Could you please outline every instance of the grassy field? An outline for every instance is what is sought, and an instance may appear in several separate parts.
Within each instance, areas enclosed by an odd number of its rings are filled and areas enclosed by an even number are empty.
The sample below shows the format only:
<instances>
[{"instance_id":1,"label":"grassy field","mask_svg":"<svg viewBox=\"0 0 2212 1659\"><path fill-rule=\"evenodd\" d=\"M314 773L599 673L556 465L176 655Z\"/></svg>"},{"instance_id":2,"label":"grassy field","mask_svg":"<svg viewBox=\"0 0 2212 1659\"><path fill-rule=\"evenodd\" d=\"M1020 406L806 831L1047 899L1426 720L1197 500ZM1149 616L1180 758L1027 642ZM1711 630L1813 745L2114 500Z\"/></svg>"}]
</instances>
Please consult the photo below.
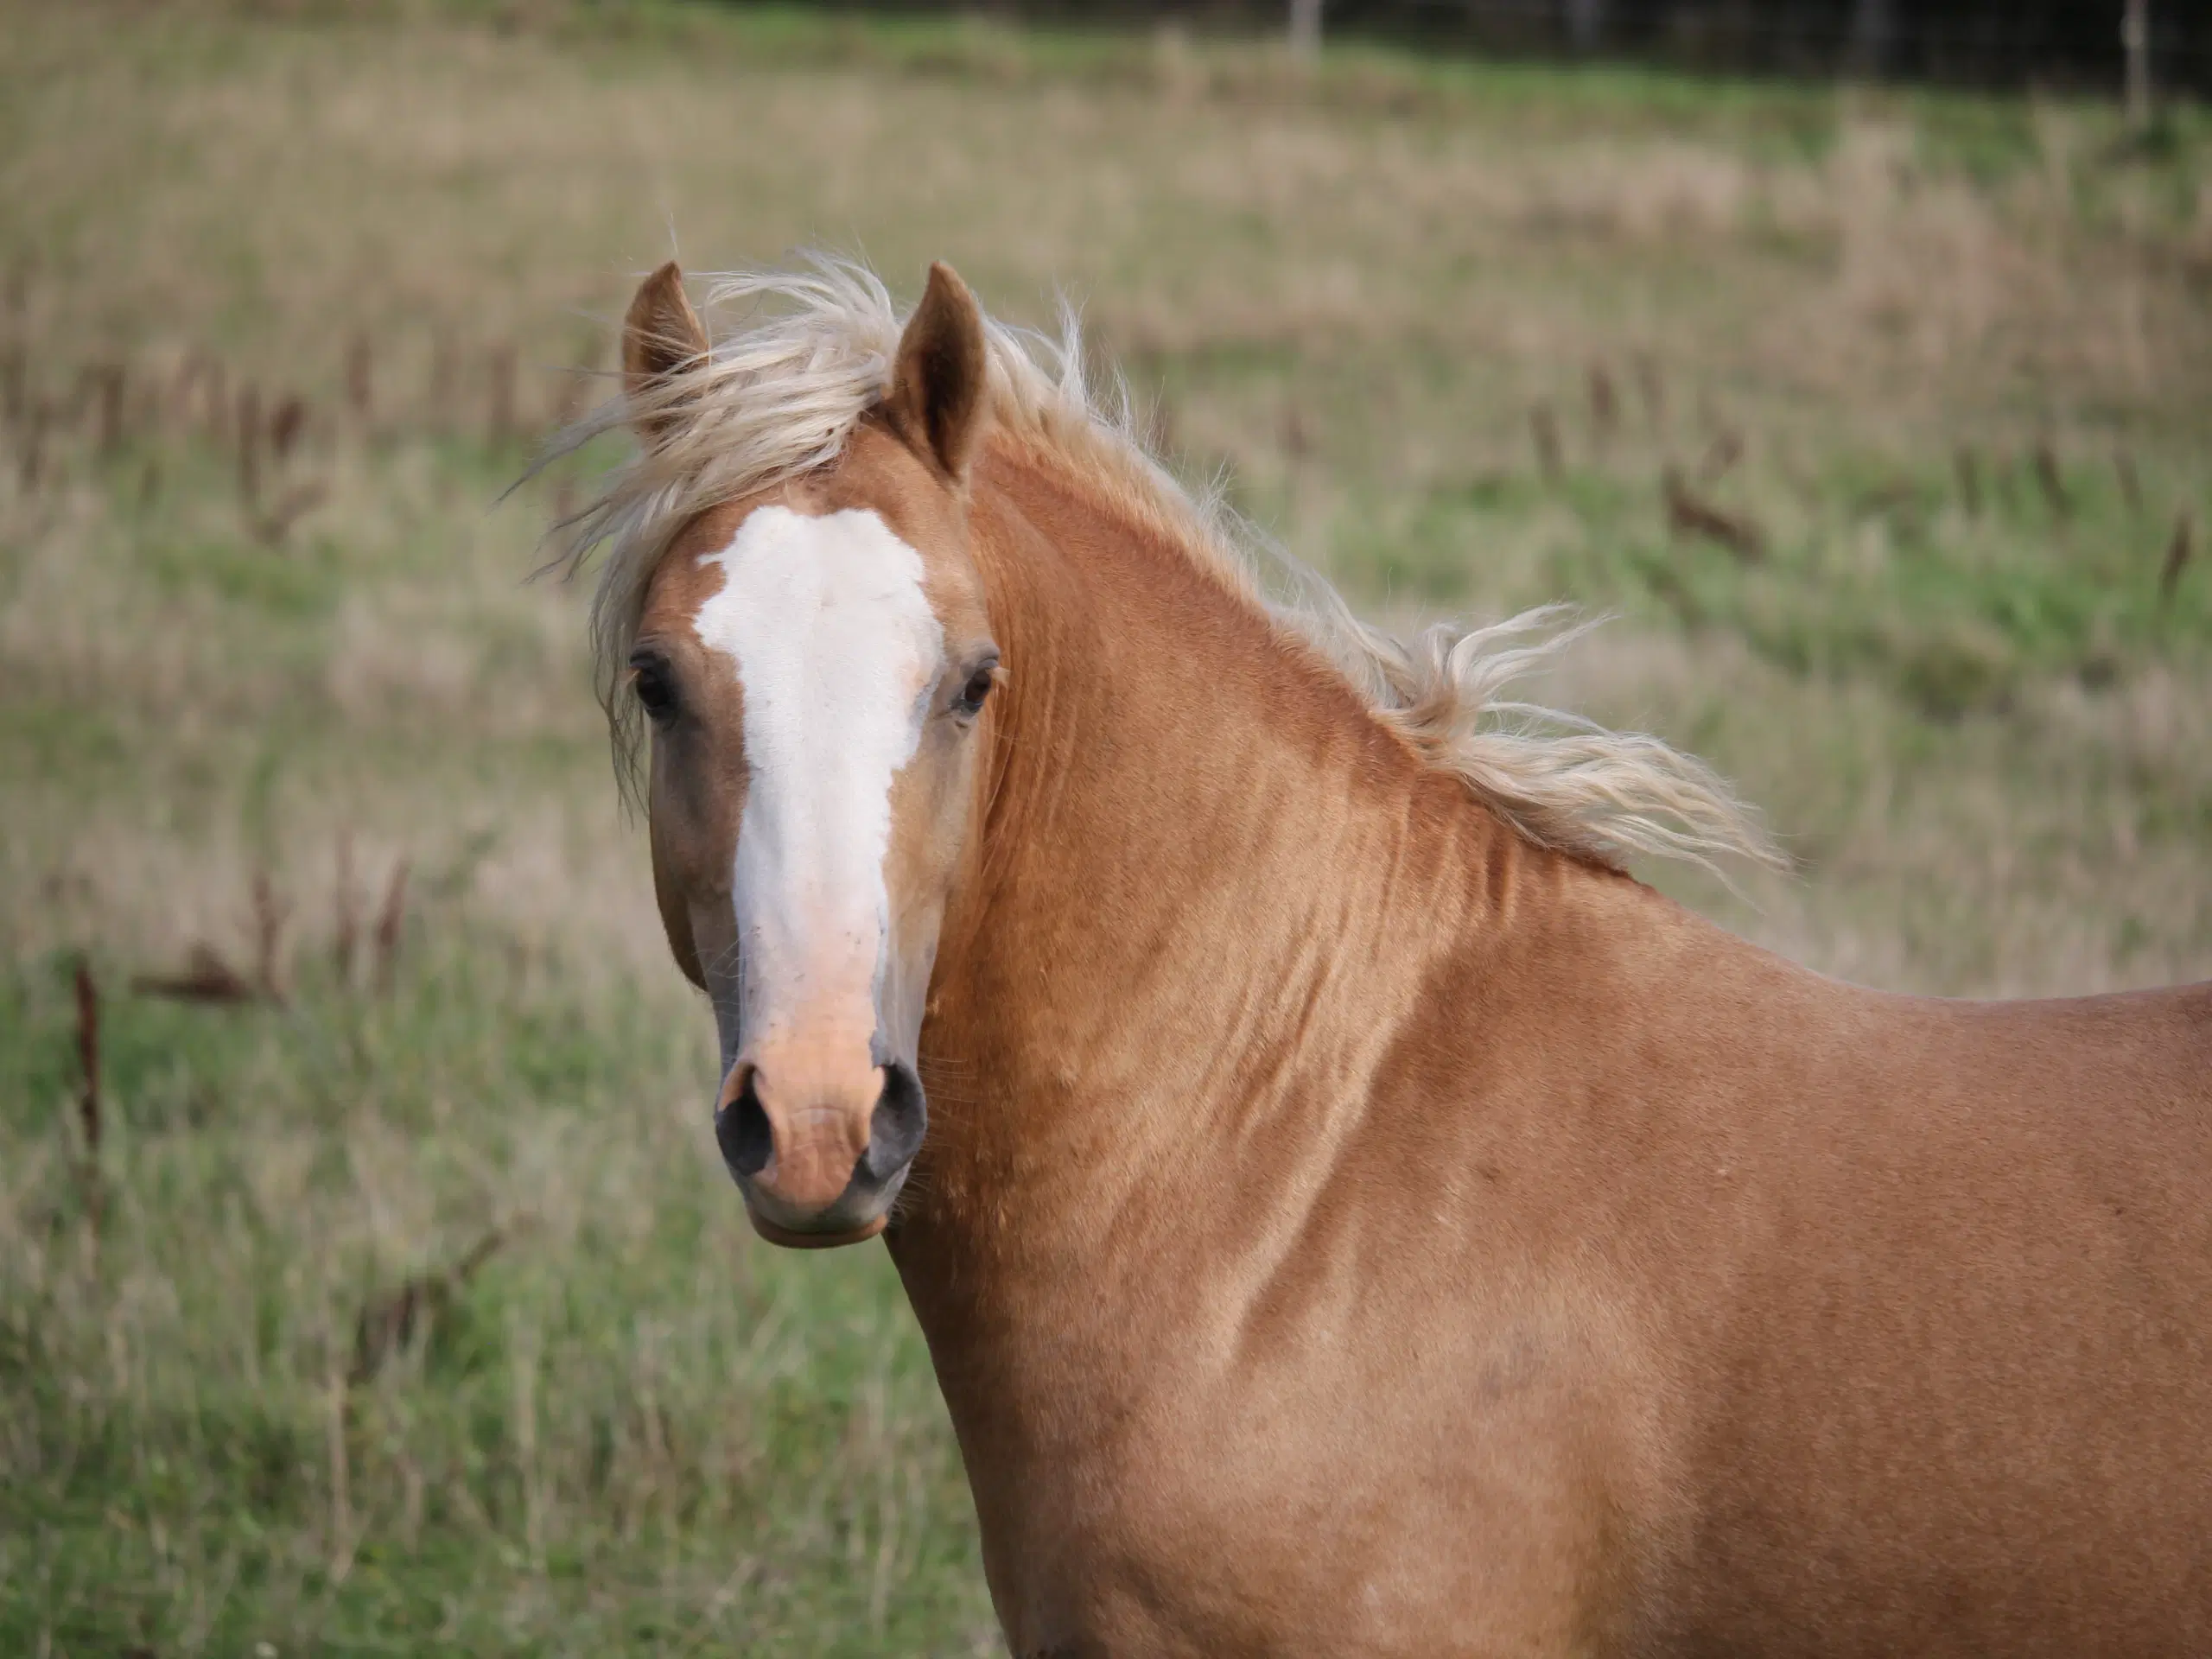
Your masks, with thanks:
<instances>
[{"instance_id":1,"label":"grassy field","mask_svg":"<svg viewBox=\"0 0 2212 1659\"><path fill-rule=\"evenodd\" d=\"M711 1033L657 938L640 832L619 812L583 667L579 594L528 576L571 475L497 499L582 384L637 272L676 250L704 270L817 245L864 251L908 294L929 257L950 257L997 311L1040 322L1065 288L1194 477L1225 466L1244 510L1385 615L1570 600L1619 613L1552 689L1573 707L1655 728L1711 758L1769 810L1801 868L1741 893L1663 878L1727 924L1834 973L1906 989L2002 995L2087 991L2212 975L2212 118L2184 108L2137 139L2100 106L1449 64L1348 48L1306 73L1262 46L551 3L490 8L0 6L0 1649L29 1654L992 1652L969 1502L920 1340L879 1251L790 1257L753 1242L707 1133ZM99 1135L82 1109L79 964L98 1012Z\"/></svg>"}]
</instances>

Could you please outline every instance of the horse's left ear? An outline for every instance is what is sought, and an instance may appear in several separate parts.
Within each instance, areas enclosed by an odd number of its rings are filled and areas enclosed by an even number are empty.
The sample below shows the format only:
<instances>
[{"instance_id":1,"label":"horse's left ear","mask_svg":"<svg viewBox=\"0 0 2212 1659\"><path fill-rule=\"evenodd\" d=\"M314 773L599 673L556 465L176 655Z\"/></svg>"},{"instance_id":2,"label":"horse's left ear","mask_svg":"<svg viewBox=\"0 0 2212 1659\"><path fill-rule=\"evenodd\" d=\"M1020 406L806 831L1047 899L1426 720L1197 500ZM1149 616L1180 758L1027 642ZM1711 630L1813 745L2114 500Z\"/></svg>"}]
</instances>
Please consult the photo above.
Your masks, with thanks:
<instances>
[{"instance_id":1,"label":"horse's left ear","mask_svg":"<svg viewBox=\"0 0 2212 1659\"><path fill-rule=\"evenodd\" d=\"M889 420L918 450L933 460L956 483L963 480L982 423L987 373L986 349L980 308L965 283L948 265L932 264L926 290L900 340L892 387L883 404Z\"/></svg>"}]
</instances>

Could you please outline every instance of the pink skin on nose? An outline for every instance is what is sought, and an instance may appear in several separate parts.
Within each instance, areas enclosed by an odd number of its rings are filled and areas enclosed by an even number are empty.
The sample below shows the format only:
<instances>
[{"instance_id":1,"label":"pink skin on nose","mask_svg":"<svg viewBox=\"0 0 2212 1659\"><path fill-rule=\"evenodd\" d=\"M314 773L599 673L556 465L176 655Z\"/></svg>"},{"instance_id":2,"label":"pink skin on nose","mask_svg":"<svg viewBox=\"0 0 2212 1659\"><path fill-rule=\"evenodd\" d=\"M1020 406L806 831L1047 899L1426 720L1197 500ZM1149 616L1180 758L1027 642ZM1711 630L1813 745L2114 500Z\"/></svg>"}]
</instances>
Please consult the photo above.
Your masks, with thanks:
<instances>
[{"instance_id":1,"label":"pink skin on nose","mask_svg":"<svg viewBox=\"0 0 2212 1659\"><path fill-rule=\"evenodd\" d=\"M866 1062L868 1038L820 1033L813 1039L766 1042L730 1070L717 1109L727 1109L741 1092L749 1069L754 1095L769 1122L772 1146L770 1159L750 1183L756 1193L797 1214L825 1210L841 1197L869 1141L873 1110L882 1087L881 1072Z\"/></svg>"}]
</instances>

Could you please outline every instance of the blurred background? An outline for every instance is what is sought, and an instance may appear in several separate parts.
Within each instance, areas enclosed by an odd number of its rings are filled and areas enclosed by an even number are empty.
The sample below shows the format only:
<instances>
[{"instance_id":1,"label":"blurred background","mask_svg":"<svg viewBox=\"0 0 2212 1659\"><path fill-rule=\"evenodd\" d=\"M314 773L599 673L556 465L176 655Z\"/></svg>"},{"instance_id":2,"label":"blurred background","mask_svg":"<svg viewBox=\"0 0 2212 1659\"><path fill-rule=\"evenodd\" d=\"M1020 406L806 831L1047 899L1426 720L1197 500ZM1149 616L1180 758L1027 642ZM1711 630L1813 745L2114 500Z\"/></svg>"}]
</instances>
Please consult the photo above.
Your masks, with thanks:
<instances>
[{"instance_id":1,"label":"blurred background","mask_svg":"<svg viewBox=\"0 0 2212 1659\"><path fill-rule=\"evenodd\" d=\"M1958 995L2079 994L2212 974L2212 29L2179 3L1400 0L894 11L582 1L0 4L0 1648L28 1654L995 1652L966 1492L919 1338L880 1250L792 1258L753 1243L710 1143L711 1029L658 938L640 828L620 811L583 660L579 589L532 575L547 523L588 490L595 452L506 493L548 427L607 394L611 325L639 273L674 253L696 271L780 260L809 245L865 254L910 299L930 257L950 259L1000 315L1044 323L1064 291L1134 388L1160 449L1390 621L1564 600L1615 615L1547 693L1704 754L1767 810L1799 868L1742 890L1652 873L1709 915L1831 973L1900 989Z\"/></svg>"}]
</instances>

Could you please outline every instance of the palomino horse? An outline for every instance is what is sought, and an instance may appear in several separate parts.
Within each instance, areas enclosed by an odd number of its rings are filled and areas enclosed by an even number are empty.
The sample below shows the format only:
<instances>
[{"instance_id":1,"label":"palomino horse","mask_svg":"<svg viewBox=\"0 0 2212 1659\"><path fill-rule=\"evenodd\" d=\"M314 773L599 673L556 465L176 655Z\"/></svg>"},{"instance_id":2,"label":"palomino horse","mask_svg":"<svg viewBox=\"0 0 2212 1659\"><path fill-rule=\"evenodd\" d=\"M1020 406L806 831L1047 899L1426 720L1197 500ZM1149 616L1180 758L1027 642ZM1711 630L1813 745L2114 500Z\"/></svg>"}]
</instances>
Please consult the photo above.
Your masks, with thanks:
<instances>
[{"instance_id":1,"label":"palomino horse","mask_svg":"<svg viewBox=\"0 0 2212 1659\"><path fill-rule=\"evenodd\" d=\"M2212 1652L2212 989L1991 1006L1887 996L1827 981L1723 933L1621 873L1627 855L1758 850L1758 835L1707 772L1648 740L1533 725L1497 690L1530 656L1514 628L1398 643L1356 624L1317 587L1297 606L1263 600L1223 518L1187 499L1084 392L1078 352L994 325L943 266L904 328L872 276L829 265L723 286L756 302L751 323L711 345L671 266L643 284L626 323L624 404L642 451L581 523L580 546L608 550L594 626L617 734L650 734L649 815L656 893L677 963L711 997L725 1063L715 1128L757 1229L783 1244L886 1239L928 1340L973 1488L994 1604L1016 1655L2183 1654Z\"/></svg>"}]
</instances>

